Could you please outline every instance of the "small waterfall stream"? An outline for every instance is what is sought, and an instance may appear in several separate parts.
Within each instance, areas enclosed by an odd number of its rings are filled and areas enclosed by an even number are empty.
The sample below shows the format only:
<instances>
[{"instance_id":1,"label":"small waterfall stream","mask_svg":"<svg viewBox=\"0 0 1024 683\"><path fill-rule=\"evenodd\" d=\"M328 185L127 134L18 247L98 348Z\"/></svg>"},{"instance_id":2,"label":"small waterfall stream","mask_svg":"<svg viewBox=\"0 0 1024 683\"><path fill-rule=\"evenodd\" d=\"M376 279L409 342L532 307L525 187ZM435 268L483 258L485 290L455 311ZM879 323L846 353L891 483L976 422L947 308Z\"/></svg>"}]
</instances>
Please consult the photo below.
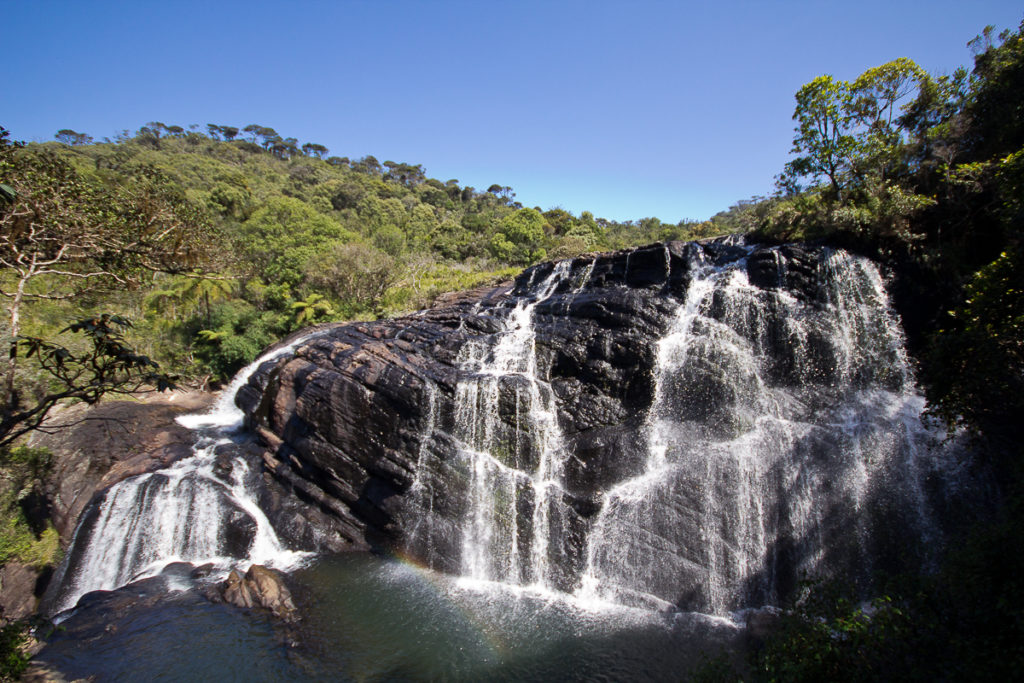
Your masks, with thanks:
<instances>
[{"instance_id":1,"label":"small waterfall stream","mask_svg":"<svg viewBox=\"0 0 1024 683\"><path fill-rule=\"evenodd\" d=\"M84 514L70 547L54 613L73 607L81 596L93 590L110 590L156 574L172 562L188 562L196 565L211 564L222 573L237 565L262 564L283 568L297 566L308 554L286 550L254 498L252 486L256 476L245 459L234 454L221 455L220 449L233 443L230 437L242 427L243 413L234 404L235 395L261 363L287 355L313 335L308 335L265 354L238 373L209 412L179 417L177 422L198 432L193 455L165 469L132 477L112 486L105 494L94 517Z\"/></svg>"},{"instance_id":2,"label":"small waterfall stream","mask_svg":"<svg viewBox=\"0 0 1024 683\"><path fill-rule=\"evenodd\" d=\"M552 514L556 514L556 498L560 485L560 465L565 456L551 385L538 375L535 351L534 308L547 299L568 276L570 261L561 261L540 283L532 284L532 295L518 300L505 321L504 328L491 343L470 343L465 349L460 362L466 378L457 386L455 428L462 455L470 465L471 481L462 542L463 575L468 579L534 585L543 589L549 586L549 547L559 539L552 537ZM513 416L501 402L511 391Z\"/></svg>"}]
</instances>

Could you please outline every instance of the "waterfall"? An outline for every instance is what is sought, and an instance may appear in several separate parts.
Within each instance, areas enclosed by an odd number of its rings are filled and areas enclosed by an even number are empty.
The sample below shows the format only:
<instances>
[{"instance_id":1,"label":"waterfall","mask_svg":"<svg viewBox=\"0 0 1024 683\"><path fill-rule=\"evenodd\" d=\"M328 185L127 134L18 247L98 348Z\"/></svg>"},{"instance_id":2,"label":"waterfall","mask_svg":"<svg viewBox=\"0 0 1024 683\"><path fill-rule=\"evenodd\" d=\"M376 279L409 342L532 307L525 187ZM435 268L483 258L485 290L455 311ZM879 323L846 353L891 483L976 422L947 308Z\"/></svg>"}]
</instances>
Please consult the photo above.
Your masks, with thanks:
<instances>
[{"instance_id":1,"label":"waterfall","mask_svg":"<svg viewBox=\"0 0 1024 683\"><path fill-rule=\"evenodd\" d=\"M391 322L339 328L302 358L323 371L282 382L266 405L279 406L294 481L310 477L311 488L346 520L374 529L377 541L477 585L504 584L582 600L658 609L680 608L722 615L741 607L780 602L807 576L842 576L866 587L879 569L926 566L943 536L934 517L955 474L955 450L922 423L923 402L880 272L869 260L826 249L761 248L725 241L713 244L667 245L535 267L511 295ZM221 571L243 561L288 567L303 556L287 552L254 500L259 474L230 448L242 420L234 394L264 362L290 354L306 337L264 356L239 374L210 413L178 419L198 432L194 458L117 484L82 518L65 565L59 608L69 607L89 590L110 589L159 572L170 562L212 563Z\"/></svg>"},{"instance_id":2,"label":"waterfall","mask_svg":"<svg viewBox=\"0 0 1024 683\"><path fill-rule=\"evenodd\" d=\"M265 354L238 373L209 412L179 417L177 422L198 432L192 455L166 469L131 477L109 488L95 511L83 515L69 548L54 612L72 608L83 594L96 590L112 590L142 578L157 575L170 563L211 564L223 573L238 564L263 564L284 568L296 565L308 554L286 550L255 499L254 485L259 473L252 470L245 459L227 449L233 442L229 436L241 428L243 415L234 403L235 396L260 364L287 355L314 335L307 335Z\"/></svg>"},{"instance_id":3,"label":"waterfall","mask_svg":"<svg viewBox=\"0 0 1024 683\"><path fill-rule=\"evenodd\" d=\"M882 278L870 261L831 251L819 266L823 303L800 301L789 292L751 286L743 259L719 267L695 266L689 287L665 336L657 344L654 396L645 425L648 457L644 471L607 491L588 539L586 566L576 595L655 607L676 603L719 614L746 604L773 602L798 579L842 566L852 578L867 580L872 572L873 538L879 524L894 524L926 542L938 536L921 484L925 474L921 456L936 439L921 423L923 400L915 388L901 332L890 309ZM894 502L883 494L900 487L903 501Z\"/></svg>"},{"instance_id":4,"label":"waterfall","mask_svg":"<svg viewBox=\"0 0 1024 683\"><path fill-rule=\"evenodd\" d=\"M558 515L557 504L562 462L566 454L558 424L553 391L548 382L538 376L535 343L534 308L549 297L568 276L571 261L561 261L540 283L532 284L532 294L517 301L505 320L504 328L495 338L467 344L459 361L465 378L458 384L456 394L455 437L470 473L469 498L465 513L462 546L462 575L470 579L549 587L551 579L549 565L553 542L552 528L561 528L551 517Z\"/></svg>"}]
</instances>

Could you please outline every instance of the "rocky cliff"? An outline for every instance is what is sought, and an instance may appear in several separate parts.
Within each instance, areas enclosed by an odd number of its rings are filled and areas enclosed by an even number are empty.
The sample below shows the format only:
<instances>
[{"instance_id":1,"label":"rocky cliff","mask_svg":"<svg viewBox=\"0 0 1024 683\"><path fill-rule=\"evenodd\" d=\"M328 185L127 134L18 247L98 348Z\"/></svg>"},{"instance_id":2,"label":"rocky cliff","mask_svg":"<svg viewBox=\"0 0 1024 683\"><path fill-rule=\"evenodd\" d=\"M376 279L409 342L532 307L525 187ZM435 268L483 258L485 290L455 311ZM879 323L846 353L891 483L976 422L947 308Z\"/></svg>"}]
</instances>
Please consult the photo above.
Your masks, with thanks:
<instances>
[{"instance_id":1,"label":"rocky cliff","mask_svg":"<svg viewBox=\"0 0 1024 683\"><path fill-rule=\"evenodd\" d=\"M395 320L327 326L300 345L293 356L261 366L237 397L262 443L267 470L318 514L315 533L301 532L307 548L373 547L406 553L445 572L573 592L592 590L611 599L715 610L778 599L804 571L852 565L860 576L898 555L884 529L896 523L918 538L934 527L929 510L940 487L940 458L926 457L931 442L919 419L921 406L878 272L869 263L821 247L791 246L761 248L733 237L700 244L674 243L535 266L509 285L452 298L429 310ZM279 527L305 528L295 511Z\"/></svg>"}]
</instances>

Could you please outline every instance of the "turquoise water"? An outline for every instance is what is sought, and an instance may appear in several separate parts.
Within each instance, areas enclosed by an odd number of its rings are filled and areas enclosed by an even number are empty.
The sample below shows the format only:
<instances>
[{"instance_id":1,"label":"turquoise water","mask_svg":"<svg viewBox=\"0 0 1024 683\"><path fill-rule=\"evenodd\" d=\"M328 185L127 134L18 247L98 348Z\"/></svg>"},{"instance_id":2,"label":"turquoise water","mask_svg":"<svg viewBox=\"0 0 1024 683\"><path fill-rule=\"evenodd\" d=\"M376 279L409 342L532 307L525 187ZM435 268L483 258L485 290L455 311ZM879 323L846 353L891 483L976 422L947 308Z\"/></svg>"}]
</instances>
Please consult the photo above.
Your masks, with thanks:
<instances>
[{"instance_id":1,"label":"turquoise water","mask_svg":"<svg viewBox=\"0 0 1024 683\"><path fill-rule=\"evenodd\" d=\"M166 592L168 584L123 590L145 596L126 607L110 594L94 599L62 624L37 659L70 677L96 676L96 680L379 681L611 681L680 680L703 656L738 646L741 631L727 621L701 615L660 613L614 607L584 607L566 598L515 591L499 586L463 587L457 580L398 562L358 553L322 559L291 576L301 618L288 628L257 614L207 601L196 588Z\"/></svg>"}]
</instances>

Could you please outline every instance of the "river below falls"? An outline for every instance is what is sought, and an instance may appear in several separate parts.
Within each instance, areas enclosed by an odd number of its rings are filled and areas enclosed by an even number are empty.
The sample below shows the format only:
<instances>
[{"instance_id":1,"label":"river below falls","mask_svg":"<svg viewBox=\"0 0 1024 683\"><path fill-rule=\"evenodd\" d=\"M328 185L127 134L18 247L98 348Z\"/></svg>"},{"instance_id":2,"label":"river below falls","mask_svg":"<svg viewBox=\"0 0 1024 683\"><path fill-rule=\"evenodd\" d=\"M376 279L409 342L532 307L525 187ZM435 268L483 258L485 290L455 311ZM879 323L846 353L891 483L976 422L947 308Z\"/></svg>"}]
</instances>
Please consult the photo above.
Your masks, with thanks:
<instances>
[{"instance_id":1,"label":"river below falls","mask_svg":"<svg viewBox=\"0 0 1024 683\"><path fill-rule=\"evenodd\" d=\"M361 553L322 558L290 575L300 620L287 627L260 614L209 602L185 571L165 575L110 593L92 594L51 636L36 660L69 680L87 677L93 680L382 681L531 681L535 680L624 681L678 680L707 657L724 651L737 653L744 639L743 630L727 619L689 613L661 613L609 605L584 605L567 598L496 586L471 585L400 561Z\"/></svg>"}]
</instances>

